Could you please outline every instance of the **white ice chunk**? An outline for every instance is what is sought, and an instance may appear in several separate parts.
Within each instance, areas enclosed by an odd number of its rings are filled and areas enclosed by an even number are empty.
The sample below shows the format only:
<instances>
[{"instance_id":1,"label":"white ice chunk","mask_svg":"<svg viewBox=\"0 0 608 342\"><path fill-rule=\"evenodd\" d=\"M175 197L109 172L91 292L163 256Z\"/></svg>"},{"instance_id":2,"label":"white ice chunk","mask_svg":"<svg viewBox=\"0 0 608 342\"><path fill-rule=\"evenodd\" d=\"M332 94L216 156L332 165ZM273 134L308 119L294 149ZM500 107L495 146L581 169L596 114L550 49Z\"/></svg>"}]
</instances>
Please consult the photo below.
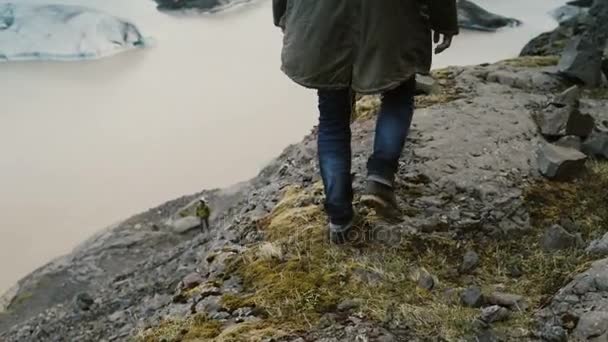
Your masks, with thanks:
<instances>
[{"instance_id":1,"label":"white ice chunk","mask_svg":"<svg viewBox=\"0 0 608 342\"><path fill-rule=\"evenodd\" d=\"M8 3L0 3L0 61L49 60L80 60L101 58L134 48L146 46L146 41L135 25L102 12L84 7L64 5L39 5Z\"/></svg>"}]
</instances>

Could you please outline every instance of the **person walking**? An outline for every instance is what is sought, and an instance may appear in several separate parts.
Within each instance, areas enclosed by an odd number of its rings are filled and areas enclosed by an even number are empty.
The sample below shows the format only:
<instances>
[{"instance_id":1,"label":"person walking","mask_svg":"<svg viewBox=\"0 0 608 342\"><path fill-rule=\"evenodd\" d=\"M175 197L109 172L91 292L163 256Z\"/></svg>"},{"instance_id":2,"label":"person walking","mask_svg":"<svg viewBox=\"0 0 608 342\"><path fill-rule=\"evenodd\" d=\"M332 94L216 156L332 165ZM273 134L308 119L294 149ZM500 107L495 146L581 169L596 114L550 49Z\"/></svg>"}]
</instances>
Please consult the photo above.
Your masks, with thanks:
<instances>
[{"instance_id":1,"label":"person walking","mask_svg":"<svg viewBox=\"0 0 608 342\"><path fill-rule=\"evenodd\" d=\"M350 121L354 94L382 94L382 102L377 121L373 151L367 163L367 185L361 200L364 204L374 207L380 215L390 219L399 219L401 213L395 194L395 175L414 112L415 74L429 74L432 59L433 43L437 44L434 52L439 54L451 46L453 36L458 35L456 0L273 0L274 24L283 30L282 70L291 79L304 87L316 89L318 94L319 123L318 130L318 156L325 194L325 209L329 217L329 237L333 243L344 243L354 223L353 197L351 167L351 140Z\"/></svg>"},{"instance_id":2,"label":"person walking","mask_svg":"<svg viewBox=\"0 0 608 342\"><path fill-rule=\"evenodd\" d=\"M197 206L195 214L196 214L197 218L199 218L201 223L200 226L203 233L208 231L209 229L209 219L211 212L206 200L205 197L201 197Z\"/></svg>"}]
</instances>

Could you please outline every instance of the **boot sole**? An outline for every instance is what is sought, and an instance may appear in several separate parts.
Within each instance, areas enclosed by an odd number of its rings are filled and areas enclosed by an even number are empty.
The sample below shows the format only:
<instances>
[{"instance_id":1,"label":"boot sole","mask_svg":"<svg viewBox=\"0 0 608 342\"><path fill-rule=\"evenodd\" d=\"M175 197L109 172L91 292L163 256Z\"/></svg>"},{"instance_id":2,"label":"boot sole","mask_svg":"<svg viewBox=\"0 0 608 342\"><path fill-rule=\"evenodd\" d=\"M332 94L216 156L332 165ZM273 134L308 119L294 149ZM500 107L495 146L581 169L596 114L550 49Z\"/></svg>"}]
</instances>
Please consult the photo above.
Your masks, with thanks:
<instances>
[{"instance_id":1,"label":"boot sole","mask_svg":"<svg viewBox=\"0 0 608 342\"><path fill-rule=\"evenodd\" d=\"M356 218L353 218L353 219L347 227L343 230L339 232L334 231L330 229L328 229L329 240L331 244L338 245L342 245L347 243L349 234L352 230L353 229Z\"/></svg>"},{"instance_id":2,"label":"boot sole","mask_svg":"<svg viewBox=\"0 0 608 342\"><path fill-rule=\"evenodd\" d=\"M393 206L379 196L371 194L367 194L361 196L361 203L375 210L377 214L386 219L392 222L398 222L402 221L402 216L398 209L393 207Z\"/></svg>"}]
</instances>

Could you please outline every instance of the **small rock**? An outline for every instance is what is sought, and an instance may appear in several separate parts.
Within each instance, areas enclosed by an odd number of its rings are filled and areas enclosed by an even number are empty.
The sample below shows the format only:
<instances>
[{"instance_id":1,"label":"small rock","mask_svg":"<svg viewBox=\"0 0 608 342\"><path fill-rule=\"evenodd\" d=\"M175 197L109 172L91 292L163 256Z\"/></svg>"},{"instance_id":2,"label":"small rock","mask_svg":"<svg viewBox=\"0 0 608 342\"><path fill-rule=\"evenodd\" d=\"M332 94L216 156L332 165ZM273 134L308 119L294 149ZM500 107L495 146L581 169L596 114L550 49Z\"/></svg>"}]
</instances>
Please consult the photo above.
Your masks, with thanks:
<instances>
[{"instance_id":1,"label":"small rock","mask_svg":"<svg viewBox=\"0 0 608 342\"><path fill-rule=\"evenodd\" d=\"M240 277L236 276L231 276L231 277L223 282L222 287L222 292L225 293L239 293L243 291L243 287L242 280Z\"/></svg>"},{"instance_id":2,"label":"small rock","mask_svg":"<svg viewBox=\"0 0 608 342\"><path fill-rule=\"evenodd\" d=\"M479 256L476 252L472 251L467 251L464 256L463 259L460 269L461 274L462 273L470 273L474 271L478 266L480 261Z\"/></svg>"},{"instance_id":3,"label":"small rock","mask_svg":"<svg viewBox=\"0 0 608 342\"><path fill-rule=\"evenodd\" d=\"M573 106L578 107L579 101L581 97L581 90L578 85L574 85L556 96L551 103L556 105L565 106Z\"/></svg>"},{"instance_id":4,"label":"small rock","mask_svg":"<svg viewBox=\"0 0 608 342\"><path fill-rule=\"evenodd\" d=\"M242 318L250 316L253 314L253 308L249 307L243 307L235 310L232 314L232 316L238 318Z\"/></svg>"},{"instance_id":5,"label":"small rock","mask_svg":"<svg viewBox=\"0 0 608 342\"><path fill-rule=\"evenodd\" d=\"M523 275L523 271L521 269L519 265L515 264L510 264L507 269L508 275L513 278L519 278Z\"/></svg>"},{"instance_id":6,"label":"small rock","mask_svg":"<svg viewBox=\"0 0 608 342\"><path fill-rule=\"evenodd\" d=\"M596 128L591 134L582 144L582 151L590 156L608 159L608 129Z\"/></svg>"},{"instance_id":7,"label":"small rock","mask_svg":"<svg viewBox=\"0 0 608 342\"><path fill-rule=\"evenodd\" d=\"M608 332L608 312L600 311L592 311L583 314L580 319L573 333L573 337L581 340L586 341L592 338L601 336Z\"/></svg>"},{"instance_id":8,"label":"small rock","mask_svg":"<svg viewBox=\"0 0 608 342\"><path fill-rule=\"evenodd\" d=\"M478 332L476 337L475 337L474 341L479 342L497 342L501 341L501 340L492 329L482 329L482 330Z\"/></svg>"},{"instance_id":9,"label":"small rock","mask_svg":"<svg viewBox=\"0 0 608 342\"><path fill-rule=\"evenodd\" d=\"M380 284L384 279L384 276L378 272L364 268L357 267L353 271L354 274L358 277L361 282L366 283L373 286Z\"/></svg>"},{"instance_id":10,"label":"small rock","mask_svg":"<svg viewBox=\"0 0 608 342\"><path fill-rule=\"evenodd\" d=\"M468 307L477 308L481 307L484 303L484 298L481 289L475 286L474 287L470 287L464 290L461 295L461 301L463 305Z\"/></svg>"},{"instance_id":11,"label":"small rock","mask_svg":"<svg viewBox=\"0 0 608 342\"><path fill-rule=\"evenodd\" d=\"M537 159L538 166L541 174L550 179L557 180L567 180L577 176L581 172L584 170L584 166L587 159L586 155L574 149L559 146L550 144L545 144L539 151Z\"/></svg>"},{"instance_id":12,"label":"small rock","mask_svg":"<svg viewBox=\"0 0 608 342\"><path fill-rule=\"evenodd\" d=\"M559 326L545 326L541 332L541 337L544 341L551 342L567 342L568 338L566 330Z\"/></svg>"},{"instance_id":13,"label":"small rock","mask_svg":"<svg viewBox=\"0 0 608 342\"><path fill-rule=\"evenodd\" d=\"M94 303L94 299L87 293L79 293L76 297L75 302L76 300L76 304L81 310L86 311L90 310Z\"/></svg>"},{"instance_id":14,"label":"small rock","mask_svg":"<svg viewBox=\"0 0 608 342\"><path fill-rule=\"evenodd\" d=\"M509 318L510 314L509 310L503 307L497 305L493 305L482 309L480 317L481 320L486 323L491 324L491 323L503 321Z\"/></svg>"},{"instance_id":15,"label":"small rock","mask_svg":"<svg viewBox=\"0 0 608 342\"><path fill-rule=\"evenodd\" d=\"M119 322L124 320L126 316L126 315L124 311L118 311L108 316L108 320L112 322Z\"/></svg>"},{"instance_id":16,"label":"small rock","mask_svg":"<svg viewBox=\"0 0 608 342\"><path fill-rule=\"evenodd\" d=\"M350 299L347 299L338 304L337 309L340 311L344 311L342 312L349 311L355 309L357 309L360 305L360 303L358 301Z\"/></svg>"},{"instance_id":17,"label":"small rock","mask_svg":"<svg viewBox=\"0 0 608 342\"><path fill-rule=\"evenodd\" d=\"M523 296L511 294L500 292L494 292L486 297L487 304L496 305L508 308L511 310L523 311L528 307Z\"/></svg>"},{"instance_id":18,"label":"small rock","mask_svg":"<svg viewBox=\"0 0 608 342\"><path fill-rule=\"evenodd\" d=\"M432 76L426 75L416 74L416 92L420 94L424 94L429 95L438 92L438 85L436 81Z\"/></svg>"},{"instance_id":19,"label":"small rock","mask_svg":"<svg viewBox=\"0 0 608 342\"><path fill-rule=\"evenodd\" d=\"M459 303L460 301L461 292L457 289L451 288L447 288L449 289L444 290L442 295L444 303L448 304L449 305L455 305Z\"/></svg>"},{"instance_id":20,"label":"small rock","mask_svg":"<svg viewBox=\"0 0 608 342\"><path fill-rule=\"evenodd\" d=\"M202 276L198 273L197 272L193 272L184 277L180 285L181 289L182 290L187 291L192 289L200 285L204 280Z\"/></svg>"},{"instance_id":21,"label":"small rock","mask_svg":"<svg viewBox=\"0 0 608 342\"><path fill-rule=\"evenodd\" d=\"M212 283L208 283L200 286L197 292L199 298L204 298L212 296L217 296L222 295L222 291Z\"/></svg>"},{"instance_id":22,"label":"small rock","mask_svg":"<svg viewBox=\"0 0 608 342\"><path fill-rule=\"evenodd\" d=\"M221 312L212 313L210 317L211 319L220 321L228 319L228 318L232 316L227 312L223 311L219 311Z\"/></svg>"},{"instance_id":23,"label":"small rock","mask_svg":"<svg viewBox=\"0 0 608 342\"><path fill-rule=\"evenodd\" d=\"M337 316L335 313L326 313L319 319L319 323L318 324L321 329L324 329L328 327L332 326L336 324Z\"/></svg>"},{"instance_id":24,"label":"small rock","mask_svg":"<svg viewBox=\"0 0 608 342\"><path fill-rule=\"evenodd\" d=\"M601 85L602 77L601 67L602 61L602 51L594 45L591 39L586 39L586 37L579 37L571 40L565 49L561 57L558 67L560 73L568 78L584 83L585 85L595 87Z\"/></svg>"},{"instance_id":25,"label":"small rock","mask_svg":"<svg viewBox=\"0 0 608 342\"><path fill-rule=\"evenodd\" d=\"M574 149L580 151L582 148L582 140L579 136L570 135L560 138L555 144L559 146Z\"/></svg>"},{"instance_id":26,"label":"small rock","mask_svg":"<svg viewBox=\"0 0 608 342\"><path fill-rule=\"evenodd\" d=\"M608 233L606 233L602 238L591 241L591 242L587 248L586 247L586 252L589 254L600 256L604 256L608 255Z\"/></svg>"},{"instance_id":27,"label":"small rock","mask_svg":"<svg viewBox=\"0 0 608 342\"><path fill-rule=\"evenodd\" d=\"M411 272L410 278L417 283L418 287L431 291L435 286L436 282L433 276L424 268L420 267Z\"/></svg>"},{"instance_id":28,"label":"small rock","mask_svg":"<svg viewBox=\"0 0 608 342\"><path fill-rule=\"evenodd\" d=\"M554 225L546 230L543 236L542 241L542 246L545 251L555 251L567 249L576 248L581 244L582 240L579 236L572 234L565 230L562 226L558 225Z\"/></svg>"}]
</instances>

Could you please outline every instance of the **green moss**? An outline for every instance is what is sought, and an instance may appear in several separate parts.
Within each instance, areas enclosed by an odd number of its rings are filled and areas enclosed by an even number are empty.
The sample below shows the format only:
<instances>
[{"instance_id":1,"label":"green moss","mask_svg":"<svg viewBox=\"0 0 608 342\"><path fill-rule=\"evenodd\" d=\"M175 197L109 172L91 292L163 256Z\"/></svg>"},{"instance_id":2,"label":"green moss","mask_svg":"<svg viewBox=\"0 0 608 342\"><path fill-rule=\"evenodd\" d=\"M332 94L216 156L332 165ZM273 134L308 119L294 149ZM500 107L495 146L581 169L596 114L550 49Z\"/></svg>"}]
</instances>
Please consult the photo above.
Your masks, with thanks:
<instances>
[{"instance_id":1,"label":"green moss","mask_svg":"<svg viewBox=\"0 0 608 342\"><path fill-rule=\"evenodd\" d=\"M543 67L554 66L558 64L559 60L559 56L524 56L502 61L499 63L506 65L516 67L526 67L530 68Z\"/></svg>"}]
</instances>

